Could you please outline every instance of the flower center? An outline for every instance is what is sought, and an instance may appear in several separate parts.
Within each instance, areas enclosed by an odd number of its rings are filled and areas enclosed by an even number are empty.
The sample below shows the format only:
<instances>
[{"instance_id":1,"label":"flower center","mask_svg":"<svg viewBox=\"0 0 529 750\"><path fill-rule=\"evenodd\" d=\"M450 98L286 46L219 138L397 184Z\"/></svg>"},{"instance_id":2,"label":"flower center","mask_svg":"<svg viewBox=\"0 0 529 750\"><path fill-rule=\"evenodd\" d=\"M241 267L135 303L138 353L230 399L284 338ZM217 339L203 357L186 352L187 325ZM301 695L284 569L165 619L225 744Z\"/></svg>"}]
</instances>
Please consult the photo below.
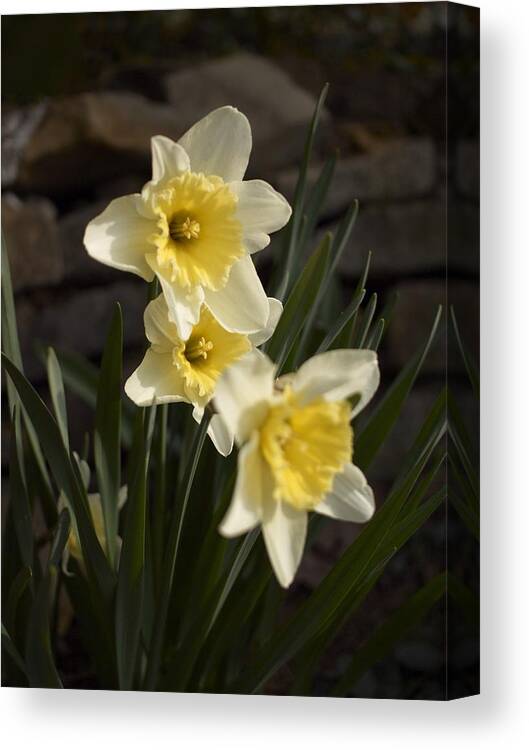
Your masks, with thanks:
<instances>
[{"instance_id":1,"label":"flower center","mask_svg":"<svg viewBox=\"0 0 529 750\"><path fill-rule=\"evenodd\" d=\"M207 360L208 354L213 348L213 343L202 336L197 340L193 341L189 341L185 348L185 356L189 362L202 358L202 359Z\"/></svg>"},{"instance_id":2,"label":"flower center","mask_svg":"<svg viewBox=\"0 0 529 750\"><path fill-rule=\"evenodd\" d=\"M170 180L160 188L153 188L147 197L157 217L156 230L148 239L155 249L146 255L146 259L151 268L182 288L188 289L199 285L212 290L219 290L225 286L232 266L245 252L242 240L242 225L236 217L237 198L228 185L219 177L188 172Z\"/></svg>"},{"instance_id":3,"label":"flower center","mask_svg":"<svg viewBox=\"0 0 529 750\"><path fill-rule=\"evenodd\" d=\"M193 402L204 399L208 400L213 394L217 380L223 370L251 349L251 345L247 336L226 331L211 314L207 307L203 306L199 322L195 325L187 341L178 341L172 351L172 359L174 365L184 380L187 397Z\"/></svg>"},{"instance_id":4,"label":"flower center","mask_svg":"<svg viewBox=\"0 0 529 750\"><path fill-rule=\"evenodd\" d=\"M332 487L335 475L343 470L344 466L352 458L352 429L350 423L350 406L346 401L328 402L319 397L306 404L302 404L287 384L281 401L270 408L268 415L260 430L260 444L262 453L272 472L275 482L274 498L288 503L298 509L313 510Z\"/></svg>"},{"instance_id":5,"label":"flower center","mask_svg":"<svg viewBox=\"0 0 529 750\"><path fill-rule=\"evenodd\" d=\"M200 235L200 226L199 222L187 216L183 222L180 217L176 215L169 224L169 235L174 242L185 240L198 239Z\"/></svg>"}]
</instances>

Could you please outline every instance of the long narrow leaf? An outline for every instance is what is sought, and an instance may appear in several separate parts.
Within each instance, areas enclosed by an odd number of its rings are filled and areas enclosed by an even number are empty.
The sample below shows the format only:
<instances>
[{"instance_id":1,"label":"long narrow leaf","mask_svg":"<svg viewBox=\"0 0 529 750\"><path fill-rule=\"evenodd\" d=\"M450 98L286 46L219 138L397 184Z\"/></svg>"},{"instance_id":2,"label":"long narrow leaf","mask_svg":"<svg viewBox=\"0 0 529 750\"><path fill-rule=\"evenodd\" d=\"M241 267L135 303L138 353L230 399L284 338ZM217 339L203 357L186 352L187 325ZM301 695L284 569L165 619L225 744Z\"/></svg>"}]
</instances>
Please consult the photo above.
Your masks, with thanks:
<instances>
[{"instance_id":1,"label":"long narrow leaf","mask_svg":"<svg viewBox=\"0 0 529 750\"><path fill-rule=\"evenodd\" d=\"M119 685L122 690L132 690L142 619L142 612L144 588L145 546L146 478L147 472L147 451L142 420L138 424L138 433L136 437L138 447L137 454L139 459L135 467L135 479L129 487L123 545L120 561L116 597L116 649Z\"/></svg>"},{"instance_id":2,"label":"long narrow leaf","mask_svg":"<svg viewBox=\"0 0 529 750\"><path fill-rule=\"evenodd\" d=\"M426 342L410 364L406 366L387 392L373 413L368 424L359 436L355 446L355 461L363 470L370 465L384 440L396 422L409 393L417 377L431 346L441 317L442 309L439 307Z\"/></svg>"},{"instance_id":3,"label":"long narrow leaf","mask_svg":"<svg viewBox=\"0 0 529 750\"><path fill-rule=\"evenodd\" d=\"M308 132L303 159L294 196L292 217L287 227L286 246L284 255L285 261L280 267L280 276L279 285L276 291L275 296L282 300L289 288L296 255L296 251L299 246L299 236L303 215L303 207L305 195L308 167L319 121L328 90L327 83L320 94Z\"/></svg>"},{"instance_id":4,"label":"long narrow leaf","mask_svg":"<svg viewBox=\"0 0 529 750\"><path fill-rule=\"evenodd\" d=\"M57 579L57 569L67 541L70 529L69 512L65 509L59 517L57 528L54 536L46 569L36 595L29 620L26 647L26 655L25 662L31 687L61 688L62 684L56 668L51 646L50 629L50 602L54 599Z\"/></svg>"},{"instance_id":5,"label":"long narrow leaf","mask_svg":"<svg viewBox=\"0 0 529 750\"><path fill-rule=\"evenodd\" d=\"M66 449L69 453L68 420L64 385L59 363L54 351L50 346L47 356L47 371L49 387L55 416Z\"/></svg>"},{"instance_id":6,"label":"long narrow leaf","mask_svg":"<svg viewBox=\"0 0 529 750\"><path fill-rule=\"evenodd\" d=\"M106 341L102 359L97 395L96 415L94 439L94 454L96 470L104 518L107 552L111 566L116 569L117 557L118 499L121 480L120 450L121 408L121 392L123 345L123 324L120 304L116 304Z\"/></svg>"},{"instance_id":7,"label":"long narrow leaf","mask_svg":"<svg viewBox=\"0 0 529 750\"><path fill-rule=\"evenodd\" d=\"M307 263L301 276L292 290L275 331L266 349L270 357L277 363L279 371L286 360L304 324L312 305L317 297L319 288L325 277L331 243L331 235L326 235Z\"/></svg>"},{"instance_id":8,"label":"long narrow leaf","mask_svg":"<svg viewBox=\"0 0 529 750\"><path fill-rule=\"evenodd\" d=\"M6 356L2 354L2 364L14 384L36 432L40 438L44 452L58 486L71 504L78 532L84 560L88 570L92 570L99 589L105 596L109 596L113 588L114 577L95 533L89 511L86 496L82 494L81 483L76 474L74 466L64 447L59 428L46 406L33 387Z\"/></svg>"},{"instance_id":9,"label":"long narrow leaf","mask_svg":"<svg viewBox=\"0 0 529 750\"><path fill-rule=\"evenodd\" d=\"M336 696L342 696L347 695L358 680L367 670L391 652L395 645L399 641L417 626L440 599L446 591L446 573L442 573L432 579L422 588L417 592L383 623L360 649L356 651L350 664L343 676L332 690L331 695Z\"/></svg>"}]
</instances>

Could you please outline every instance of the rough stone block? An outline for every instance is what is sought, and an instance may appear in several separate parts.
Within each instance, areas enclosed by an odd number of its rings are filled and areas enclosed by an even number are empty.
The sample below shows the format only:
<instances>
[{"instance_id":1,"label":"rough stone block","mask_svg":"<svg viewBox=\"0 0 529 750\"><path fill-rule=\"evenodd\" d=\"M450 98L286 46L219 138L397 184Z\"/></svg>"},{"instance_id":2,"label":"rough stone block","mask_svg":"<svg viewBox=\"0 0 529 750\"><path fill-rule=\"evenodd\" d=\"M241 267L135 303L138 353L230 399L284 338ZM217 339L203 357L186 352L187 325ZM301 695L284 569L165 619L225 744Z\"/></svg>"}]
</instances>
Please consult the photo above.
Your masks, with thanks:
<instances>
[{"instance_id":1,"label":"rough stone block","mask_svg":"<svg viewBox=\"0 0 529 750\"><path fill-rule=\"evenodd\" d=\"M347 209L354 198L363 201L399 200L419 197L434 191L437 175L435 146L432 141L426 138L410 138L390 142L384 147L372 153L362 154L338 160L322 213L324 219L335 217ZM275 187L292 201L298 176L298 169L292 169L280 173L276 179ZM323 165L319 164L309 168L308 181L308 189L315 183Z\"/></svg>"},{"instance_id":2,"label":"rough stone block","mask_svg":"<svg viewBox=\"0 0 529 750\"><path fill-rule=\"evenodd\" d=\"M303 151L304 137L316 103L314 97L296 84L278 67L265 59L253 54L242 53L204 63L166 77L167 97L178 113L183 126L187 128L203 115L218 107L229 104L241 110L250 120L255 148L252 153L250 167L253 172L270 174L273 170L297 162Z\"/></svg>"},{"instance_id":3,"label":"rough stone block","mask_svg":"<svg viewBox=\"0 0 529 750\"><path fill-rule=\"evenodd\" d=\"M177 140L183 133L182 118L175 107L151 101L139 95L125 92L94 92L51 101L39 110L39 117L26 138L14 143L11 138L9 168L6 177L7 183L23 190L52 194L76 190L82 192L100 183L120 176L124 173L143 169L148 174L150 158L150 137L160 133ZM17 115L12 111L7 117L13 119Z\"/></svg>"},{"instance_id":4,"label":"rough stone block","mask_svg":"<svg viewBox=\"0 0 529 750\"><path fill-rule=\"evenodd\" d=\"M115 303L120 302L123 312L125 346L141 346L144 339L143 314L147 297L147 289L145 283L139 280L123 280L115 284L81 290L75 290L64 296L44 292L37 298L22 298L17 301L16 309L22 353L28 377L37 380L42 379L44 371L40 362L34 353L34 344L39 342L47 346L70 350L91 357L99 355L102 351Z\"/></svg>"},{"instance_id":5,"label":"rough stone block","mask_svg":"<svg viewBox=\"0 0 529 750\"><path fill-rule=\"evenodd\" d=\"M2 224L5 234L13 287L15 292L25 289L54 285L60 283L64 275L64 264L59 239L55 207L51 202L42 198L32 198L22 201L13 194L6 193L2 198Z\"/></svg>"},{"instance_id":6,"label":"rough stone block","mask_svg":"<svg viewBox=\"0 0 529 750\"><path fill-rule=\"evenodd\" d=\"M421 280L404 282L394 288L399 292L399 300L387 332L385 352L388 364L399 369L409 362L426 338L438 305L443 305L444 315L428 357L422 371L444 373L447 366L451 373L463 372L463 364L455 349L450 348L446 359L446 317L449 305L454 307L463 340L476 359L479 355L479 341L475 339L475 332L479 330L479 287L476 282L461 280L450 280L448 296L444 280Z\"/></svg>"}]
</instances>

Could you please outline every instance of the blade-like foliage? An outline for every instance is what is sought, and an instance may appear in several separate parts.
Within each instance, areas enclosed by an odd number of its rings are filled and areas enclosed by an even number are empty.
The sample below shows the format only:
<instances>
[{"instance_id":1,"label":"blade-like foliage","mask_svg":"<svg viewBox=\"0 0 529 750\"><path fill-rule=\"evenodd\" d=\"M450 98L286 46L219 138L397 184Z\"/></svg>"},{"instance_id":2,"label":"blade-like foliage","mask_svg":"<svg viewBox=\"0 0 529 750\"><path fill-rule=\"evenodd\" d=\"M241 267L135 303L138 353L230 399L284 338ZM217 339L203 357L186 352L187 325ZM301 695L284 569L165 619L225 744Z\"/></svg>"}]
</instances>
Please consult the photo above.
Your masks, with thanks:
<instances>
[{"instance_id":1,"label":"blade-like foliage","mask_svg":"<svg viewBox=\"0 0 529 750\"><path fill-rule=\"evenodd\" d=\"M50 602L53 598L57 581L57 571L70 531L69 511L65 510L59 516L57 528L53 539L45 572L37 591L29 619L27 636L25 662L30 686L35 687L62 688L62 683L56 668L51 646L50 625Z\"/></svg>"},{"instance_id":2,"label":"blade-like foliage","mask_svg":"<svg viewBox=\"0 0 529 750\"><path fill-rule=\"evenodd\" d=\"M145 545L145 521L147 488L146 484L148 460L143 421L143 417L138 421L135 439L135 454L139 458L134 467L134 477L129 487L126 516L124 528L124 540L120 560L116 596L116 647L119 688L125 690L132 690L137 661L137 653L141 628L144 589Z\"/></svg>"},{"instance_id":3,"label":"blade-like foliage","mask_svg":"<svg viewBox=\"0 0 529 750\"><path fill-rule=\"evenodd\" d=\"M104 518L107 552L111 566L116 568L117 544L118 501L121 478L120 436L121 424L121 391L123 348L123 325L120 305L116 303L103 354L97 396L94 441L94 458Z\"/></svg>"},{"instance_id":4,"label":"blade-like foliage","mask_svg":"<svg viewBox=\"0 0 529 750\"><path fill-rule=\"evenodd\" d=\"M379 661L392 650L396 643L417 626L432 607L436 604L446 591L446 573L442 573L432 579L409 599L379 627L362 647L356 651L352 660L342 677L333 689L331 695L336 696L342 696L347 695L358 680L370 667Z\"/></svg>"}]
</instances>

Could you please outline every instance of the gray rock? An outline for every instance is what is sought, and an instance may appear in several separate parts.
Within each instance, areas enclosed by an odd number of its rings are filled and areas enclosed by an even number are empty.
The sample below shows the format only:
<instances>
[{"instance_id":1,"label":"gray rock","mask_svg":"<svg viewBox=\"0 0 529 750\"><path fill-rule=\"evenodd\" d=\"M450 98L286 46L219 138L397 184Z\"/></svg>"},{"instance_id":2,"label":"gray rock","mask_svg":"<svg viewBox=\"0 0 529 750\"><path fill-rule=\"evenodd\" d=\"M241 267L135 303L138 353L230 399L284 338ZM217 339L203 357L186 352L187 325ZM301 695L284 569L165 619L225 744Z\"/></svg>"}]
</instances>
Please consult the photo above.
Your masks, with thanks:
<instances>
[{"instance_id":1,"label":"gray rock","mask_svg":"<svg viewBox=\"0 0 529 750\"><path fill-rule=\"evenodd\" d=\"M447 253L447 213L446 202L442 196L420 200L412 200L400 203L361 205L351 237L340 262L340 268L343 274L354 279L362 272L368 251L372 252L370 278L379 277L399 278L411 274L437 272L445 273ZM450 271L476 272L479 259L479 234L476 230L476 218L479 223L478 208L471 204L454 204L449 213L450 244L448 250ZM336 233L337 223L320 227L308 250L313 250L327 230Z\"/></svg>"},{"instance_id":2,"label":"gray rock","mask_svg":"<svg viewBox=\"0 0 529 750\"><path fill-rule=\"evenodd\" d=\"M148 175L150 159L150 137L160 133L176 140L183 132L183 121L177 109L168 105L151 101L137 94L122 92L96 92L50 101L16 155L10 159L17 167L10 167L10 181L20 189L45 193L59 193L75 189L81 191L128 172L142 170Z\"/></svg>"},{"instance_id":3,"label":"gray rock","mask_svg":"<svg viewBox=\"0 0 529 750\"><path fill-rule=\"evenodd\" d=\"M213 109L228 104L235 106L247 115L251 123L254 143L250 165L253 172L268 175L274 170L297 162L303 151L304 137L315 107L315 98L291 80L280 68L265 59L253 54L242 53L210 61L171 75L166 78L167 97L179 114L182 124L186 128Z\"/></svg>"},{"instance_id":4,"label":"gray rock","mask_svg":"<svg viewBox=\"0 0 529 750\"><path fill-rule=\"evenodd\" d=\"M25 289L56 285L62 281L64 274L64 264L59 240L55 208L51 202L43 198L32 198L22 201L13 194L7 193L2 198L2 224L5 234L13 287L15 292Z\"/></svg>"},{"instance_id":5,"label":"gray rock","mask_svg":"<svg viewBox=\"0 0 529 750\"><path fill-rule=\"evenodd\" d=\"M144 339L143 313L145 308L147 291L145 283L139 280L125 280L111 285L75 291L60 297L52 293L42 293L38 299L22 298L17 301L16 309L22 353L28 378L39 381L43 376L43 368L34 353L34 344L39 342L45 345L76 352L91 357L99 355L102 350L115 303L120 302L123 312L125 346L142 346Z\"/></svg>"},{"instance_id":6,"label":"gray rock","mask_svg":"<svg viewBox=\"0 0 529 750\"><path fill-rule=\"evenodd\" d=\"M91 258L84 247L83 240L85 229L88 223L108 205L109 200L101 200L100 202L81 207L65 215L58 223L59 241L64 260L64 268L65 278L68 283L107 282L114 280L121 280L125 278L122 272L111 268Z\"/></svg>"},{"instance_id":7,"label":"gray rock","mask_svg":"<svg viewBox=\"0 0 529 750\"><path fill-rule=\"evenodd\" d=\"M463 365L454 347L452 338L447 361L446 338L446 314L449 306L454 306L463 339L476 358L478 354L479 342L477 335L479 328L479 285L473 281L451 280L447 291L444 280L419 280L404 282L395 288L399 293L399 301L386 335L386 355L388 363L399 369L409 362L426 338L438 305L443 305L445 316L441 323L429 354L422 371L444 373L447 366L449 372L463 372Z\"/></svg>"},{"instance_id":8,"label":"gray rock","mask_svg":"<svg viewBox=\"0 0 529 750\"><path fill-rule=\"evenodd\" d=\"M338 160L332 182L323 209L322 218L332 218L345 211L354 198L363 201L397 200L422 196L429 193L434 189L437 175L435 146L431 140L426 138L410 138L390 142L386 147L372 153L354 156ZM293 169L278 174L274 186L292 200L298 176L298 169ZM323 165L319 164L309 168L308 181L308 189L315 183Z\"/></svg>"},{"instance_id":9,"label":"gray rock","mask_svg":"<svg viewBox=\"0 0 529 750\"><path fill-rule=\"evenodd\" d=\"M19 170L19 162L28 143L31 139L43 116L46 109L45 103L32 107L2 111L2 131L1 135L2 153L2 187L7 188L12 186L16 181Z\"/></svg>"},{"instance_id":10,"label":"gray rock","mask_svg":"<svg viewBox=\"0 0 529 750\"><path fill-rule=\"evenodd\" d=\"M445 209L442 201L436 198L390 204L376 204L360 206L358 216L348 246L345 250L340 262L340 270L345 277L357 278L362 271L368 252L372 252L370 278L378 276L405 276L410 273L425 272L444 268L445 245L443 232L445 216ZM316 238L311 245L311 250L329 229L336 235L337 223L322 227L316 234Z\"/></svg>"},{"instance_id":11,"label":"gray rock","mask_svg":"<svg viewBox=\"0 0 529 750\"><path fill-rule=\"evenodd\" d=\"M442 388L442 382L437 385L416 385L410 394L396 424L385 441L369 470L370 481L393 481L398 475L403 465L406 456ZM380 392L375 398L373 405L369 405L362 420L369 420L370 416L378 401L391 383L391 378L384 371L386 363L385 356L380 356L383 371Z\"/></svg>"}]
</instances>

